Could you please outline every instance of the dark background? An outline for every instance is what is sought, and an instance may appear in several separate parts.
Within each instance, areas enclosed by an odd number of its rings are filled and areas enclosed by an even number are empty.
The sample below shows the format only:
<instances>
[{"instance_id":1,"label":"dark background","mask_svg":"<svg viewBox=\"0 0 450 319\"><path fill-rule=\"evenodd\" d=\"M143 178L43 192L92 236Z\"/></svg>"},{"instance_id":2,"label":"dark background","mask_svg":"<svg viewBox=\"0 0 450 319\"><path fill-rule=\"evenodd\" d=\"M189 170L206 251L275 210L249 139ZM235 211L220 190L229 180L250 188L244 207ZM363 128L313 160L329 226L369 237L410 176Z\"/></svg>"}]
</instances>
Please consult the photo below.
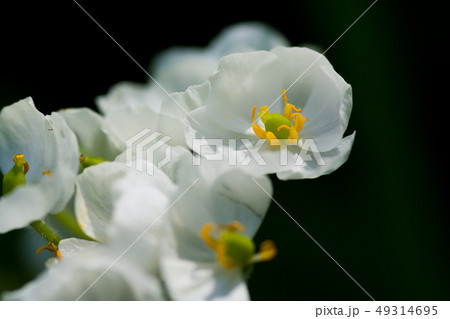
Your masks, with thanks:
<instances>
[{"instance_id":1,"label":"dark background","mask_svg":"<svg viewBox=\"0 0 450 319\"><path fill-rule=\"evenodd\" d=\"M335 68L353 88L354 106L348 132L358 131L349 161L333 174L313 180L281 182L274 179L275 198L375 300L450 300L448 201L445 187L447 170L447 112L448 105L447 52L448 31L443 9L436 2L404 2L380 0L325 54ZM149 78L72 0L26 1L2 3L0 9L0 108L31 95L38 109L45 113L67 107L94 106L94 97L106 93L111 85L124 80L144 82ZM311 43L326 49L371 5L372 1L353 0L287 1L280 2L210 1L145 3L133 0L117 3L81 0L77 1L145 68L156 53L173 45L204 46L224 27L241 21L262 21L278 29L295 45ZM254 300L371 300L342 269L315 244L274 202L256 238L256 243L269 238L276 242L280 253L275 260L257 265L248 283ZM24 231L14 231L0 237L2 251L0 265L0 291L17 288L37 274L31 270L29 263L33 263L32 251L23 246ZM36 259L36 263L42 266L42 259Z\"/></svg>"}]
</instances>

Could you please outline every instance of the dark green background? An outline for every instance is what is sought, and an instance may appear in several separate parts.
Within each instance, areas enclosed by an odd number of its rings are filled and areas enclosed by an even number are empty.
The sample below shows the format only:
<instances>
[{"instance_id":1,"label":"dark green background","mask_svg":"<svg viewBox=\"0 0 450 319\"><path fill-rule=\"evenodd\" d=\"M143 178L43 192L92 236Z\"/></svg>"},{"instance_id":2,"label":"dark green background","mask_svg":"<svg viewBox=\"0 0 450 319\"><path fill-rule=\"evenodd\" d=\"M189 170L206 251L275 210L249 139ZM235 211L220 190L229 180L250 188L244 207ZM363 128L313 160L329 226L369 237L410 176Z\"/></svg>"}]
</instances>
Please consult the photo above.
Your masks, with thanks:
<instances>
[{"instance_id":1,"label":"dark green background","mask_svg":"<svg viewBox=\"0 0 450 319\"><path fill-rule=\"evenodd\" d=\"M353 109L348 132L358 131L349 161L333 174L313 180L281 182L273 178L277 202L376 300L450 300L448 202L445 191L447 155L446 110L448 103L445 43L448 39L443 10L435 3L428 4L379 0L326 54L336 69L353 88ZM8 105L27 96L32 96L38 108L45 113L64 107L88 106L94 108L93 97L105 93L110 86L122 80L145 82L148 78L121 49L70 0L37 3L1 4L0 38L0 106ZM151 3L148 8L138 1L128 1L115 4L79 0L82 6L142 65L147 66L154 54L172 45L190 45L203 46L224 27L235 22L256 20L268 23L286 35L293 45L311 43L327 49L373 2L358 0L297 1L254 3L231 1ZM273 239L280 253L272 262L257 265L249 282L252 298L258 300L371 300L343 270L312 241L276 204L272 203L270 211L255 240ZM41 244L38 237L26 231L15 231L1 236L0 291L17 288L36 274L44 258L33 257L33 249Z\"/></svg>"}]
</instances>

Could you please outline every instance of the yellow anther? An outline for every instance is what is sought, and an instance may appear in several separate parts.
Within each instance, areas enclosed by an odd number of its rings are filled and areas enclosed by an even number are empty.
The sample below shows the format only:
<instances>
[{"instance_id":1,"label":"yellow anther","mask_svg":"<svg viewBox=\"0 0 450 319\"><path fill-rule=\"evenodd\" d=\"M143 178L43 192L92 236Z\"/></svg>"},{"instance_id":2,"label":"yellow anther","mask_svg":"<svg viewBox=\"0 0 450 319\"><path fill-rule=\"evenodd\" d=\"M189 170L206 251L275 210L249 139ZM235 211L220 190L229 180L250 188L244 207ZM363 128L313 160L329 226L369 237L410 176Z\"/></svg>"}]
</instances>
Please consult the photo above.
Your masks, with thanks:
<instances>
[{"instance_id":1,"label":"yellow anther","mask_svg":"<svg viewBox=\"0 0 450 319\"><path fill-rule=\"evenodd\" d=\"M43 176L46 175L50 177L52 177L52 175L50 171L48 170L44 171L42 173Z\"/></svg>"},{"instance_id":2,"label":"yellow anther","mask_svg":"<svg viewBox=\"0 0 450 319\"><path fill-rule=\"evenodd\" d=\"M299 113L293 113L291 117L294 121L297 120L298 115L299 116L305 121L306 121L309 119L305 117L301 114Z\"/></svg>"},{"instance_id":3,"label":"yellow anther","mask_svg":"<svg viewBox=\"0 0 450 319\"><path fill-rule=\"evenodd\" d=\"M29 165L27 161L24 159L24 155L22 154L16 154L13 158L13 162L18 164L22 164L24 169L23 171L25 175L26 175L29 169Z\"/></svg>"},{"instance_id":4,"label":"yellow anther","mask_svg":"<svg viewBox=\"0 0 450 319\"><path fill-rule=\"evenodd\" d=\"M266 240L261 243L260 248L260 252L254 255L252 259L253 263L265 261L268 261L272 259L276 256L277 252L277 250L275 244L270 240Z\"/></svg>"},{"instance_id":5,"label":"yellow anther","mask_svg":"<svg viewBox=\"0 0 450 319\"><path fill-rule=\"evenodd\" d=\"M297 132L301 131L304 125L304 122L309 120L308 119L308 118L301 116L303 115L299 113L295 113L291 115L294 122L293 126L294 126Z\"/></svg>"},{"instance_id":6,"label":"yellow anther","mask_svg":"<svg viewBox=\"0 0 450 319\"><path fill-rule=\"evenodd\" d=\"M274 242L270 240L266 240L261 243L260 248L261 261L267 261L272 259L276 256L277 252L276 246L275 246Z\"/></svg>"},{"instance_id":7,"label":"yellow anther","mask_svg":"<svg viewBox=\"0 0 450 319\"><path fill-rule=\"evenodd\" d=\"M86 159L86 158L81 152L79 156L79 161L80 163L84 163Z\"/></svg>"},{"instance_id":8,"label":"yellow anther","mask_svg":"<svg viewBox=\"0 0 450 319\"><path fill-rule=\"evenodd\" d=\"M267 120L270 115L269 109L268 109L267 105L265 105L261 107L259 112L258 115L260 119L261 119L263 123Z\"/></svg>"},{"instance_id":9,"label":"yellow anther","mask_svg":"<svg viewBox=\"0 0 450 319\"><path fill-rule=\"evenodd\" d=\"M62 256L58 249L57 250L57 246L51 242L49 242L49 243L41 247L36 251L36 255L37 255L43 250L48 250L54 253L55 253L55 255L58 259L62 258Z\"/></svg>"},{"instance_id":10,"label":"yellow anther","mask_svg":"<svg viewBox=\"0 0 450 319\"><path fill-rule=\"evenodd\" d=\"M221 225L217 227L220 230L225 230L231 232L243 232L245 231L245 227L238 221L234 221L229 224L225 225Z\"/></svg>"},{"instance_id":11,"label":"yellow anther","mask_svg":"<svg viewBox=\"0 0 450 319\"><path fill-rule=\"evenodd\" d=\"M253 108L252 115L252 123L255 124L255 115L257 106L256 104Z\"/></svg>"},{"instance_id":12,"label":"yellow anther","mask_svg":"<svg viewBox=\"0 0 450 319\"><path fill-rule=\"evenodd\" d=\"M211 223L206 223L202 228L200 232L200 236L203 240L211 249L216 250L218 242L211 234L211 231L215 228L215 224Z\"/></svg>"}]
</instances>

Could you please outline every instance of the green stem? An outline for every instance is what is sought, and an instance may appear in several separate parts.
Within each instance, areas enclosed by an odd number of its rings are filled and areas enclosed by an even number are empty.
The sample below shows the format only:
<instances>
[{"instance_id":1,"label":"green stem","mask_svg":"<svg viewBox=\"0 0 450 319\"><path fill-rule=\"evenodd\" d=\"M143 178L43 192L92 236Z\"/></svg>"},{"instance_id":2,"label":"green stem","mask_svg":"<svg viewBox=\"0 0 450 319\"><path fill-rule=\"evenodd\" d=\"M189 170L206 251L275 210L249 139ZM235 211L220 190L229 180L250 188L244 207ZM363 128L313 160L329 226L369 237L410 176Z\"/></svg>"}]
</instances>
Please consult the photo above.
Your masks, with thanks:
<instances>
[{"instance_id":1,"label":"green stem","mask_svg":"<svg viewBox=\"0 0 450 319\"><path fill-rule=\"evenodd\" d=\"M38 220L31 223L30 226L34 229L46 240L58 246L58 245L60 241L60 237L55 234L49 227L45 225L42 221Z\"/></svg>"}]
</instances>

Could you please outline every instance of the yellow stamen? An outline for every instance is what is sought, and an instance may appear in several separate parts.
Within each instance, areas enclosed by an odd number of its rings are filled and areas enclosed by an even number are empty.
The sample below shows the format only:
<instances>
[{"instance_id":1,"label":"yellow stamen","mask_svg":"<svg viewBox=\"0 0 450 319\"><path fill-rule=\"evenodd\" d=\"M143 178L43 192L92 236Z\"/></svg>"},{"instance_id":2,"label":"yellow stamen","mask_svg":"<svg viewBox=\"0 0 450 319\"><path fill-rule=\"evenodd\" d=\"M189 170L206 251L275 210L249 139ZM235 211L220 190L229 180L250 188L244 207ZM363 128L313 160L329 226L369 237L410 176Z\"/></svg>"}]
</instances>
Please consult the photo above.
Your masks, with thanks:
<instances>
[{"instance_id":1,"label":"yellow stamen","mask_svg":"<svg viewBox=\"0 0 450 319\"><path fill-rule=\"evenodd\" d=\"M42 173L43 176L46 175L50 177L52 177L52 175L50 171L48 170L47 170L43 172Z\"/></svg>"},{"instance_id":2,"label":"yellow stamen","mask_svg":"<svg viewBox=\"0 0 450 319\"><path fill-rule=\"evenodd\" d=\"M303 115L299 113L295 113L291 115L294 122L293 126L294 126L298 133L299 132L302 130L302 129L304 125L304 121L307 121L308 119L308 118L301 116Z\"/></svg>"},{"instance_id":3,"label":"yellow stamen","mask_svg":"<svg viewBox=\"0 0 450 319\"><path fill-rule=\"evenodd\" d=\"M277 130L278 132L283 128L290 130L290 127L286 125L280 125Z\"/></svg>"},{"instance_id":4,"label":"yellow stamen","mask_svg":"<svg viewBox=\"0 0 450 319\"><path fill-rule=\"evenodd\" d=\"M280 144L280 142L273 133L269 131L270 132L266 132L266 136L267 140L271 146L279 146Z\"/></svg>"},{"instance_id":5,"label":"yellow stamen","mask_svg":"<svg viewBox=\"0 0 450 319\"><path fill-rule=\"evenodd\" d=\"M266 139L271 146L280 146L282 142L279 140L288 138L288 144L297 144L299 132L301 131L304 125L304 122L308 120L299 113L302 109L298 108L294 105L289 103L286 94L286 90L282 89L282 96L284 101L285 107L282 115L278 113L270 114L267 106L265 105L261 107L258 115L264 125L264 129L255 123L255 115L257 106L255 105L252 112L252 122L253 120L252 128L255 135L262 139ZM289 133L288 135L281 129L287 129Z\"/></svg>"},{"instance_id":6,"label":"yellow stamen","mask_svg":"<svg viewBox=\"0 0 450 319\"><path fill-rule=\"evenodd\" d=\"M234 221L229 224L220 226L219 225L219 229L224 229L230 232L234 232L238 231L239 232L243 232L245 231L245 227L238 221Z\"/></svg>"},{"instance_id":7,"label":"yellow stamen","mask_svg":"<svg viewBox=\"0 0 450 319\"><path fill-rule=\"evenodd\" d=\"M253 263L265 261L268 261L272 259L276 256L277 252L277 250L275 244L270 240L266 240L261 243L260 248L260 252L254 255L252 259Z\"/></svg>"},{"instance_id":8,"label":"yellow stamen","mask_svg":"<svg viewBox=\"0 0 450 319\"><path fill-rule=\"evenodd\" d=\"M264 139L266 138L266 131L261 128L258 124L254 124L253 123L252 128L254 132L259 138Z\"/></svg>"},{"instance_id":9,"label":"yellow stamen","mask_svg":"<svg viewBox=\"0 0 450 319\"><path fill-rule=\"evenodd\" d=\"M203 240L211 249L216 250L218 245L218 241L211 235L211 231L215 228L215 224L211 223L206 223L202 228L200 232L200 236Z\"/></svg>"},{"instance_id":10,"label":"yellow stamen","mask_svg":"<svg viewBox=\"0 0 450 319\"><path fill-rule=\"evenodd\" d=\"M16 163L17 160L19 160L23 161L24 171L24 175L26 175L29 169L29 165L27 161L24 159L24 155L22 154L16 154L13 158L14 163Z\"/></svg>"},{"instance_id":11,"label":"yellow stamen","mask_svg":"<svg viewBox=\"0 0 450 319\"><path fill-rule=\"evenodd\" d=\"M267 106L268 105L265 105L261 107L259 112L258 115L260 119L264 122L266 117L270 115L269 110Z\"/></svg>"},{"instance_id":12,"label":"yellow stamen","mask_svg":"<svg viewBox=\"0 0 450 319\"><path fill-rule=\"evenodd\" d=\"M284 109L283 116L287 118L288 119L290 119L292 115L292 110L299 112L301 111L301 108L296 108L294 105L287 102L286 92L287 91L283 89L282 91L282 95L284 100L285 107Z\"/></svg>"},{"instance_id":13,"label":"yellow stamen","mask_svg":"<svg viewBox=\"0 0 450 319\"><path fill-rule=\"evenodd\" d=\"M284 101L285 104L289 104L287 102L287 98L285 94L286 92L286 91L284 88L282 91L282 94Z\"/></svg>"},{"instance_id":14,"label":"yellow stamen","mask_svg":"<svg viewBox=\"0 0 450 319\"><path fill-rule=\"evenodd\" d=\"M298 133L294 126L291 126L289 132L289 136L288 143L291 144L297 144L298 138Z\"/></svg>"},{"instance_id":15,"label":"yellow stamen","mask_svg":"<svg viewBox=\"0 0 450 319\"><path fill-rule=\"evenodd\" d=\"M226 269L231 269L235 267L236 265L230 260L229 259L226 254L226 245L224 244L219 244L217 247L216 251L217 255L217 261Z\"/></svg>"},{"instance_id":16,"label":"yellow stamen","mask_svg":"<svg viewBox=\"0 0 450 319\"><path fill-rule=\"evenodd\" d=\"M36 251L36 255L37 255L43 250L48 250L54 253L58 259L62 258L62 256L58 249L57 250L57 246L51 242L49 242L49 243L41 247Z\"/></svg>"},{"instance_id":17,"label":"yellow stamen","mask_svg":"<svg viewBox=\"0 0 450 319\"><path fill-rule=\"evenodd\" d=\"M257 106L256 104L253 108L252 115L252 123L255 123L255 115Z\"/></svg>"}]
</instances>

